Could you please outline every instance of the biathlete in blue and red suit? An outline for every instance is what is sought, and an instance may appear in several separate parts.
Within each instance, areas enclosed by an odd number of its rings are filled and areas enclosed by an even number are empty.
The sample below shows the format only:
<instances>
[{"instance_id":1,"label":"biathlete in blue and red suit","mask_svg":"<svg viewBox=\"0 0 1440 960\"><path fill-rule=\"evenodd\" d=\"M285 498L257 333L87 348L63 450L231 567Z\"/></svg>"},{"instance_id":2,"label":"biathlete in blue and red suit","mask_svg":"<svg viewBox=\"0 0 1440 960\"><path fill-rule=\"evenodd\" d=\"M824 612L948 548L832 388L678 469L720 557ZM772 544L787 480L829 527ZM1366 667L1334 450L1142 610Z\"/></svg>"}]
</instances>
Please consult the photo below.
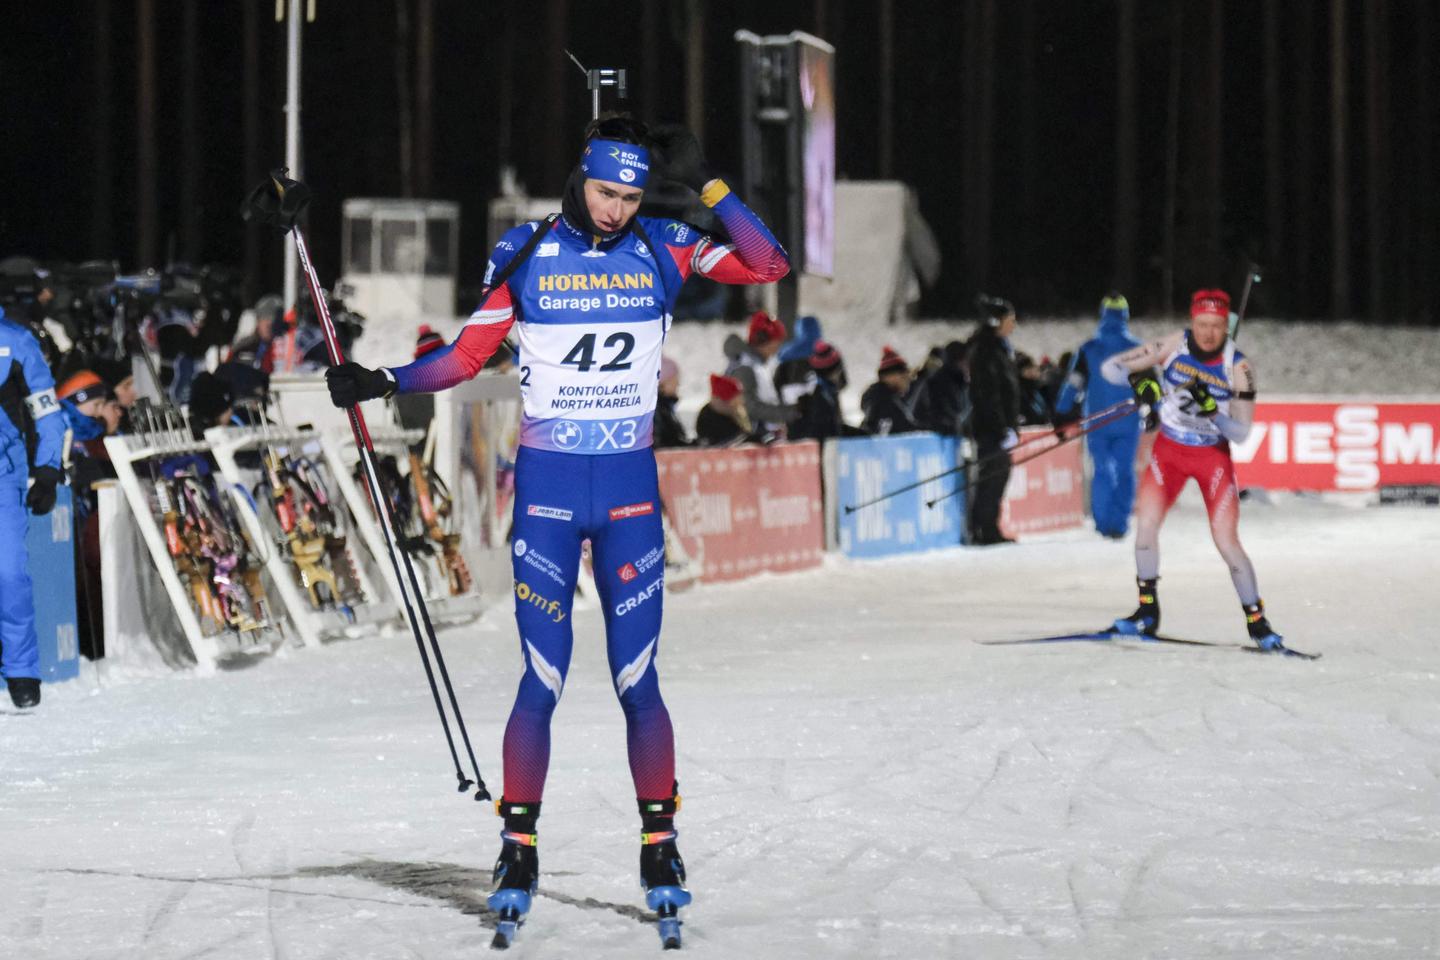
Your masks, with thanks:
<instances>
[{"instance_id":1,"label":"biathlete in blue and red suit","mask_svg":"<svg viewBox=\"0 0 1440 960\"><path fill-rule=\"evenodd\" d=\"M595 581L603 603L611 677L627 721L629 762L642 818L641 876L648 891L665 886L683 893L683 866L674 842L673 816L678 806L671 721L659 690L655 661L662 626L664 555L656 466L650 443L663 344L680 287L693 272L731 285L775 282L789 271L788 257L765 226L722 181L709 176L694 136L673 130L661 143L639 122L620 115L591 123L579 165L569 177L558 219L522 224L503 235L487 266L486 284L495 284L453 343L405 366L373 371L349 363L326 374L337 406L390 394L441 391L475 375L512 329L516 333L523 411L513 523L513 562L516 617L525 667L504 739L503 847L496 870L498 906L527 906L538 872L534 835L549 763L551 718L564 687L572 650L571 609L583 539L591 541ZM636 216L650 172L652 143L663 156L666 177L694 188L730 234L731 243L720 242L682 221Z\"/></svg>"},{"instance_id":2,"label":"biathlete in blue and red suit","mask_svg":"<svg viewBox=\"0 0 1440 960\"><path fill-rule=\"evenodd\" d=\"M1159 432L1137 498L1135 554L1140 605L1133 614L1114 623L1117 631L1134 635L1155 635L1159 629L1160 611L1156 589L1159 568L1158 533L1165 516L1190 478L1197 480L1207 509L1213 541L1227 564L1245 615L1250 638L1263 650L1283 647L1283 638L1274 632L1265 615L1253 566L1238 537L1239 495L1230 444L1245 441L1252 427L1256 393L1255 368L1228 336L1230 299L1222 289L1196 291L1192 299L1190 329L1112 356L1102 364L1102 375L1113 384L1130 382L1139 403L1158 419Z\"/></svg>"}]
</instances>

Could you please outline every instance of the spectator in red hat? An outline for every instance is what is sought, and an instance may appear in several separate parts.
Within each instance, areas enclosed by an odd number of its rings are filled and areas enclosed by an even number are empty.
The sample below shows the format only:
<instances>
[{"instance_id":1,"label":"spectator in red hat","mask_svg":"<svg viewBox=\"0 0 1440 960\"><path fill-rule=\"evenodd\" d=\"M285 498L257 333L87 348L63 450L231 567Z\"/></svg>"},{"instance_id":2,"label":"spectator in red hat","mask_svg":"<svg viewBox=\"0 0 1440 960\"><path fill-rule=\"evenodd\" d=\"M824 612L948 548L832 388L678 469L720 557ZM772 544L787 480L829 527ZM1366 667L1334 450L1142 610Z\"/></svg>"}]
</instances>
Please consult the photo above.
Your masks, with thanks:
<instances>
[{"instance_id":1,"label":"spectator in red hat","mask_svg":"<svg viewBox=\"0 0 1440 960\"><path fill-rule=\"evenodd\" d=\"M786 426L800 415L797 406L783 403L775 382L778 360L777 356L787 336L784 325L764 311L756 311L750 318L745 341L733 334L727 338L723 350L730 361L725 374L741 383L748 418L757 430L774 434L782 434Z\"/></svg>"},{"instance_id":2,"label":"spectator in red hat","mask_svg":"<svg viewBox=\"0 0 1440 960\"><path fill-rule=\"evenodd\" d=\"M445 346L445 341L442 335L427 324L423 324L419 327L413 359L418 360L432 351Z\"/></svg>"},{"instance_id":3,"label":"spectator in red hat","mask_svg":"<svg viewBox=\"0 0 1440 960\"><path fill-rule=\"evenodd\" d=\"M733 446L751 439L752 426L747 413L742 384L734 377L712 374L710 378L711 398L698 414L696 426L697 444L704 446Z\"/></svg>"},{"instance_id":4,"label":"spectator in red hat","mask_svg":"<svg viewBox=\"0 0 1440 960\"><path fill-rule=\"evenodd\" d=\"M861 406L865 416L862 426L866 432L877 435L897 434L917 431L921 429L914 419L910 397L913 381L910 369L904 358L888 345L883 347L877 371L877 381L865 390L861 400Z\"/></svg>"},{"instance_id":5,"label":"spectator in red hat","mask_svg":"<svg viewBox=\"0 0 1440 960\"><path fill-rule=\"evenodd\" d=\"M864 435L864 431L846 424L842 416L840 396L847 384L847 376L841 352L826 340L816 341L806 363L815 376L814 390L797 400L802 415L790 429L791 439L827 439L841 436Z\"/></svg>"}]
</instances>

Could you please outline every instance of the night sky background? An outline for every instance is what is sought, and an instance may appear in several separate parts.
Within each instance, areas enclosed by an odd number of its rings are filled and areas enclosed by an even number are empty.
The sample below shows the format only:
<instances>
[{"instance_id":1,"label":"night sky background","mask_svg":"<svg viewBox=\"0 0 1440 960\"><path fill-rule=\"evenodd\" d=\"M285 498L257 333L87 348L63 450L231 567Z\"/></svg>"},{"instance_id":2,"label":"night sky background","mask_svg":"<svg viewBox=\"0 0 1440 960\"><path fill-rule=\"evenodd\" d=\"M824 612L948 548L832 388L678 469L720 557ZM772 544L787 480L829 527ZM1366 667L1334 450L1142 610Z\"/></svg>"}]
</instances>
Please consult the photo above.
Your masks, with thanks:
<instances>
[{"instance_id":1,"label":"night sky background","mask_svg":"<svg viewBox=\"0 0 1440 960\"><path fill-rule=\"evenodd\" d=\"M1437 5L1433 0L1336 0L895 0L892 175L913 186L945 256L943 277L923 301L926 316L966 315L978 290L1008 296L1030 313L1088 313L1119 279L1140 313L1177 308L1193 286L1222 284L1237 293L1250 259L1265 267L1254 309L1263 314L1439 323L1435 262L1440 236L1435 136ZM46 260L116 259L127 271L143 267L138 221L137 59L142 11L152 7L156 48L157 266L168 250L195 262L247 263L247 231L236 211L247 186L283 159L284 31L269 0L256 1L259 71L247 78L243 0L197 3L194 96L185 99L184 18L179 0L79 0L9 6L1 62L0 257L24 253ZM558 48L567 47L589 65L631 70L630 109L650 120L685 120L687 9L701 11L704 83L703 141L714 168L739 176L738 28L765 34L810 30L836 45L839 176L867 180L881 174L878 0L680 0L496 3L434 0L433 131L429 196L461 202L462 286L478 283L486 257L486 203L496 193L501 162L512 161L532 195L555 195L574 157L590 106L582 76ZM318 20L304 28L304 174L314 193L309 238L323 279L338 271L340 203L349 196L402 196L400 113L402 71L415 97L414 46L402 44L398 2L413 31L416 0L318 1ZM1117 21L1126 6L1134 12L1134 171L1129 184L1118 184ZM1332 43L1337 23L1346 72L1343 224L1334 208ZM1178 149L1174 274L1165 303L1166 144L1174 101ZM251 236L252 293L279 287L282 240ZM1127 190L1135 209L1133 257L1116 254L1117 189ZM246 169L244 93L251 83L259 106L258 164ZM192 131L193 202L183 189L186 130ZM988 228L976 228L976 183L987 183ZM1182 36L1178 101L1169 89L1176 35ZM1337 303L1335 250L1342 250L1348 284ZM994 93L984 131L976 105L986 88ZM1276 67L1267 101L1267 48Z\"/></svg>"}]
</instances>

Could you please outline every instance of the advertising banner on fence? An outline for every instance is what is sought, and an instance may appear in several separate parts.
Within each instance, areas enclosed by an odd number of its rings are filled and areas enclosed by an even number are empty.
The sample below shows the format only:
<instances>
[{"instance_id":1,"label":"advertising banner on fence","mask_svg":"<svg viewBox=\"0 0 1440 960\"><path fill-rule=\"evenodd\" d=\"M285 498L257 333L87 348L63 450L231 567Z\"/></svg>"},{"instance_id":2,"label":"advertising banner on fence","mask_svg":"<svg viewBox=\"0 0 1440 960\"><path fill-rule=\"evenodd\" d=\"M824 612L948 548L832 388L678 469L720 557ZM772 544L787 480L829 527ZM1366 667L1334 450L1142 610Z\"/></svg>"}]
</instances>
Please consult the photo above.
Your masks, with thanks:
<instances>
[{"instance_id":1,"label":"advertising banner on fence","mask_svg":"<svg viewBox=\"0 0 1440 960\"><path fill-rule=\"evenodd\" d=\"M1244 444L1231 445L1240 486L1274 489L1324 491L1368 491L1383 485L1440 483L1440 402L1373 402L1365 400L1328 401L1280 400L1257 403L1254 428Z\"/></svg>"},{"instance_id":2,"label":"advertising banner on fence","mask_svg":"<svg viewBox=\"0 0 1440 960\"><path fill-rule=\"evenodd\" d=\"M1057 446L1059 442L1049 427L1022 428L1019 435L1023 446L1015 450L1015 458L1034 457L1031 461L1013 466L1002 503L999 528L1005 535L1014 538L1033 533L1072 528L1082 525L1085 519L1083 441L1077 440L1035 457L1041 449Z\"/></svg>"},{"instance_id":3,"label":"advertising banner on fence","mask_svg":"<svg viewBox=\"0 0 1440 960\"><path fill-rule=\"evenodd\" d=\"M957 545L962 539L966 503L963 493L940 500L933 508L925 505L952 492L961 480L957 472L847 514L845 506L863 504L891 491L944 473L956 466L956 441L930 432L891 436L834 440L835 456L833 502L840 550L851 557L876 557Z\"/></svg>"},{"instance_id":4,"label":"advertising banner on fence","mask_svg":"<svg viewBox=\"0 0 1440 960\"><path fill-rule=\"evenodd\" d=\"M660 490L668 524L692 562L700 568L702 581L739 580L765 571L780 572L816 567L822 562L824 541L819 444L814 441L771 446L657 451Z\"/></svg>"},{"instance_id":5,"label":"advertising banner on fence","mask_svg":"<svg viewBox=\"0 0 1440 960\"><path fill-rule=\"evenodd\" d=\"M32 579L40 677L47 683L75 678L79 671L79 658L76 613L74 518L71 490L66 486L59 486L56 492L56 503L50 513L42 516L30 516L26 539L27 565Z\"/></svg>"}]
</instances>

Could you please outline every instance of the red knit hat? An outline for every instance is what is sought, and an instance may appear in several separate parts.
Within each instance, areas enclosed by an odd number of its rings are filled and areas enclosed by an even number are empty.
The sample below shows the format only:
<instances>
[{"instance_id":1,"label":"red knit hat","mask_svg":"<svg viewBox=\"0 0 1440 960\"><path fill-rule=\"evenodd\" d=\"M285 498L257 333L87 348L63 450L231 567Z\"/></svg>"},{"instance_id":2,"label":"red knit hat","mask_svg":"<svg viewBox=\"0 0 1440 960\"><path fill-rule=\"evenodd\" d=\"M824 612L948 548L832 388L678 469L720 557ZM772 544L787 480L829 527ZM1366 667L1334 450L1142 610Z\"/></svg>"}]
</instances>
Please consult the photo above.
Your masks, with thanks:
<instances>
[{"instance_id":1,"label":"red knit hat","mask_svg":"<svg viewBox=\"0 0 1440 960\"><path fill-rule=\"evenodd\" d=\"M1219 289L1203 289L1195 292L1192 298L1190 313L1192 318L1206 314L1217 314L1228 318L1231 304L1230 298L1226 291Z\"/></svg>"},{"instance_id":2,"label":"red knit hat","mask_svg":"<svg viewBox=\"0 0 1440 960\"><path fill-rule=\"evenodd\" d=\"M414 355L414 359L419 359L430 352L445 346L445 342L441 334L428 325L422 324L419 328Z\"/></svg>"},{"instance_id":3,"label":"red knit hat","mask_svg":"<svg viewBox=\"0 0 1440 960\"><path fill-rule=\"evenodd\" d=\"M808 359L812 369L819 371L829 370L841 363L842 358L839 351L830 342L823 340L816 340L812 354Z\"/></svg>"},{"instance_id":4,"label":"red knit hat","mask_svg":"<svg viewBox=\"0 0 1440 960\"><path fill-rule=\"evenodd\" d=\"M98 375L91 370L83 369L75 373L64 381L56 391L58 397L69 400L78 406L92 399L102 399L108 396L109 389Z\"/></svg>"},{"instance_id":5,"label":"red knit hat","mask_svg":"<svg viewBox=\"0 0 1440 960\"><path fill-rule=\"evenodd\" d=\"M711 394L712 398L723 401L729 401L740 395L743 388L739 381L733 377L711 374L710 378Z\"/></svg>"},{"instance_id":6,"label":"red knit hat","mask_svg":"<svg viewBox=\"0 0 1440 960\"><path fill-rule=\"evenodd\" d=\"M787 338L784 325L763 310L754 312L750 318L746 341L752 346L774 341L782 341Z\"/></svg>"},{"instance_id":7,"label":"red knit hat","mask_svg":"<svg viewBox=\"0 0 1440 960\"><path fill-rule=\"evenodd\" d=\"M908 372L908 366L905 360L896 352L889 345L883 347L882 357L879 364L878 373L883 374L891 372Z\"/></svg>"}]
</instances>

